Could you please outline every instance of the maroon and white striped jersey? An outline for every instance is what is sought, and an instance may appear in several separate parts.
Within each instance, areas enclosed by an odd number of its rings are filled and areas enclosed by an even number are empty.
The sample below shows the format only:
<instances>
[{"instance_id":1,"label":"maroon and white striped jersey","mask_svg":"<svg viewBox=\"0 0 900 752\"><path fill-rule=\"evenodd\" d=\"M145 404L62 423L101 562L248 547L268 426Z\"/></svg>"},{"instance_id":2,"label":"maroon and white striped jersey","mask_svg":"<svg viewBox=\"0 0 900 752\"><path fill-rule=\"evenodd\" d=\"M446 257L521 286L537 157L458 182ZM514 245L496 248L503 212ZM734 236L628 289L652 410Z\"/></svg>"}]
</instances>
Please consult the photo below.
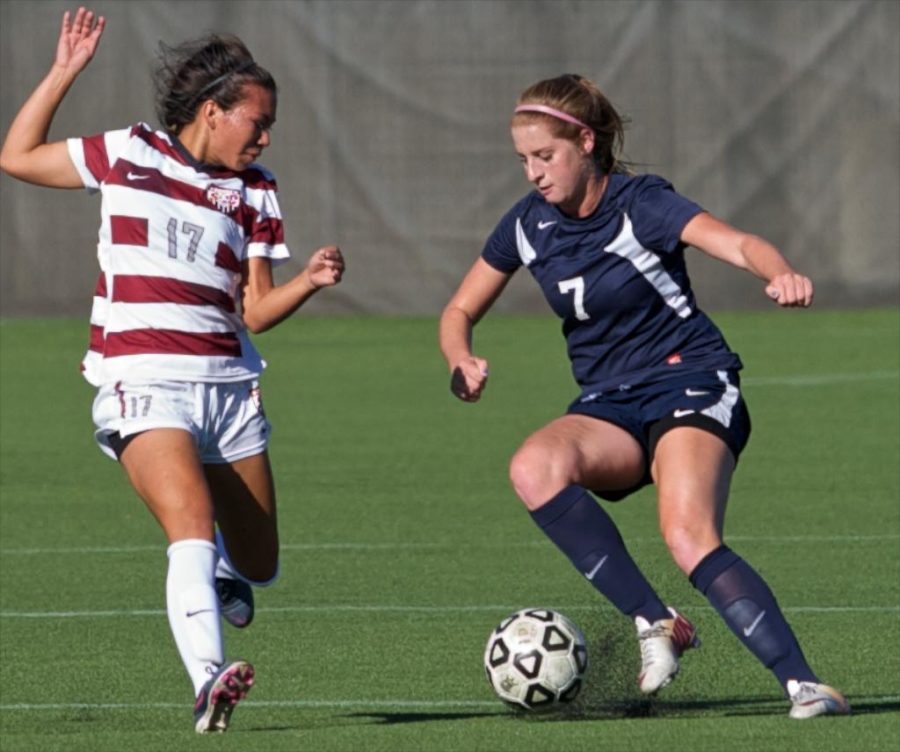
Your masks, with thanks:
<instances>
[{"instance_id":1,"label":"maroon and white striped jersey","mask_svg":"<svg viewBox=\"0 0 900 752\"><path fill-rule=\"evenodd\" d=\"M67 141L69 154L87 189L102 195L98 253L100 272L92 308L90 345L81 367L87 380L95 385L126 379L131 382L165 380L229 382L258 377L265 365L250 340L236 307L242 260L259 256L277 262L288 258L274 176L256 163L238 173L198 164L171 136L140 123L130 128Z\"/></svg>"}]
</instances>

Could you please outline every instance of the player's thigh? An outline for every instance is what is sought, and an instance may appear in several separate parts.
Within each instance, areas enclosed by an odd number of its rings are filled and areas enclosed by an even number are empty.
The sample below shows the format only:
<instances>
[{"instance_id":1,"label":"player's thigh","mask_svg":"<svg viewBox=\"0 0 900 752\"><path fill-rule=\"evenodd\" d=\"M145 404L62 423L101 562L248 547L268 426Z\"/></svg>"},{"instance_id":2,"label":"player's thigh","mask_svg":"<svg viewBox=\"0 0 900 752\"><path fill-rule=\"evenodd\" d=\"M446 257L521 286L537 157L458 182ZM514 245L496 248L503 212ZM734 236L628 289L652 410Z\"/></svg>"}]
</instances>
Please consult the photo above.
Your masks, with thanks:
<instances>
[{"instance_id":1,"label":"player's thigh","mask_svg":"<svg viewBox=\"0 0 900 752\"><path fill-rule=\"evenodd\" d=\"M216 521L223 537L232 563L242 575L254 580L264 581L274 576L278 558L277 512L273 477L267 451L228 463L207 464L203 467L214 500Z\"/></svg>"},{"instance_id":2,"label":"player's thigh","mask_svg":"<svg viewBox=\"0 0 900 752\"><path fill-rule=\"evenodd\" d=\"M121 452L119 459L132 485L161 525L170 542L187 538L213 539L213 506L194 438L188 431L176 428L156 428L130 436Z\"/></svg>"},{"instance_id":3,"label":"player's thigh","mask_svg":"<svg viewBox=\"0 0 900 752\"><path fill-rule=\"evenodd\" d=\"M530 457L545 458L545 462L558 467L550 471L563 473L569 477L570 481L592 489L626 487L639 481L645 472L644 452L639 442L627 431L611 422L583 415L568 414L556 419L528 437L520 451L527 451Z\"/></svg>"},{"instance_id":4,"label":"player's thigh","mask_svg":"<svg viewBox=\"0 0 900 752\"><path fill-rule=\"evenodd\" d=\"M657 444L651 469L652 476L657 487L660 528L676 559L690 569L707 553L721 544L727 502L735 461L730 449L719 436L697 427L687 426L669 430L662 436Z\"/></svg>"}]
</instances>

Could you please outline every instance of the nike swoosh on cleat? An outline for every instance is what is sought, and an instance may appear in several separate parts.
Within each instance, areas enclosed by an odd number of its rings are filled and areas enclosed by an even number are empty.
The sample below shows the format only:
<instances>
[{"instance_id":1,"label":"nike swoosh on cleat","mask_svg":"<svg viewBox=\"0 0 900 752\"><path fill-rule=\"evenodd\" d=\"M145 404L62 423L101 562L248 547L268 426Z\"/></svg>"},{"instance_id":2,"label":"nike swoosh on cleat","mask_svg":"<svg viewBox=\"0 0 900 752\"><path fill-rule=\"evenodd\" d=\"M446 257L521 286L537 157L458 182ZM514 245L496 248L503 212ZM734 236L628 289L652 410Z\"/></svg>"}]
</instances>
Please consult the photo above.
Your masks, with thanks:
<instances>
[{"instance_id":1,"label":"nike swoosh on cleat","mask_svg":"<svg viewBox=\"0 0 900 752\"><path fill-rule=\"evenodd\" d=\"M748 638L750 637L765 615L766 611L764 609L754 620L749 626L744 628L743 631L744 636Z\"/></svg>"},{"instance_id":2,"label":"nike swoosh on cleat","mask_svg":"<svg viewBox=\"0 0 900 752\"><path fill-rule=\"evenodd\" d=\"M594 567L591 571L584 574L588 580L592 580L597 573L602 567L605 563L608 558L608 555L604 555L598 563Z\"/></svg>"},{"instance_id":3,"label":"nike swoosh on cleat","mask_svg":"<svg viewBox=\"0 0 900 752\"><path fill-rule=\"evenodd\" d=\"M701 396L708 395L710 391L704 390L696 390L688 388L684 391L687 396Z\"/></svg>"}]
</instances>

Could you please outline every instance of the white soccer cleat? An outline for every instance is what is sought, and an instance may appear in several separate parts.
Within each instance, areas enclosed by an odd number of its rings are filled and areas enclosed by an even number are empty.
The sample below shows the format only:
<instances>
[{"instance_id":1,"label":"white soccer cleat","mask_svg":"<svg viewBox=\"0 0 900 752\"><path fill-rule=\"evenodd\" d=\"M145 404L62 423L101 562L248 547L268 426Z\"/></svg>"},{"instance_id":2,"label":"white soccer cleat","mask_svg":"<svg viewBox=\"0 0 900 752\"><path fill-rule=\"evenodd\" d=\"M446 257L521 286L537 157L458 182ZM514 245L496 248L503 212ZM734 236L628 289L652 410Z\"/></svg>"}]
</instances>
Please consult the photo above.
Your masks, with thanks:
<instances>
[{"instance_id":1,"label":"white soccer cleat","mask_svg":"<svg viewBox=\"0 0 900 752\"><path fill-rule=\"evenodd\" d=\"M823 715L848 715L851 711L849 703L843 695L833 688L825 684L810 682L800 682L792 679L787 682L786 688L792 704L789 716L795 719L805 719Z\"/></svg>"},{"instance_id":2,"label":"white soccer cleat","mask_svg":"<svg viewBox=\"0 0 900 752\"><path fill-rule=\"evenodd\" d=\"M673 608L668 608L673 618L658 620L652 624L639 615L635 620L641 653L642 664L638 682L641 691L646 694L653 694L670 683L679 671L679 659L686 649L701 646L693 625Z\"/></svg>"}]
</instances>

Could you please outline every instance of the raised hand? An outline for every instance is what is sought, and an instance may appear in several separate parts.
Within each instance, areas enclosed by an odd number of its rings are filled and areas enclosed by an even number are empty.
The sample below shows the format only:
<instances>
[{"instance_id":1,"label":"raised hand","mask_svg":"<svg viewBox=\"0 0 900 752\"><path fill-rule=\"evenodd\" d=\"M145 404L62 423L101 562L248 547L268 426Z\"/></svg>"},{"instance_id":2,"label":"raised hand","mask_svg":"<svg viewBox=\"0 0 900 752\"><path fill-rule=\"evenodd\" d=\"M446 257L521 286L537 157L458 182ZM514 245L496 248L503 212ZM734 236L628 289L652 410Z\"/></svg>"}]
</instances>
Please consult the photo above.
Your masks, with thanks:
<instances>
[{"instance_id":1,"label":"raised hand","mask_svg":"<svg viewBox=\"0 0 900 752\"><path fill-rule=\"evenodd\" d=\"M73 22L70 12L66 11L63 16L62 24L55 61L56 65L76 74L83 70L92 58L98 46L105 24L105 18L97 15L81 6L77 11Z\"/></svg>"}]
</instances>

